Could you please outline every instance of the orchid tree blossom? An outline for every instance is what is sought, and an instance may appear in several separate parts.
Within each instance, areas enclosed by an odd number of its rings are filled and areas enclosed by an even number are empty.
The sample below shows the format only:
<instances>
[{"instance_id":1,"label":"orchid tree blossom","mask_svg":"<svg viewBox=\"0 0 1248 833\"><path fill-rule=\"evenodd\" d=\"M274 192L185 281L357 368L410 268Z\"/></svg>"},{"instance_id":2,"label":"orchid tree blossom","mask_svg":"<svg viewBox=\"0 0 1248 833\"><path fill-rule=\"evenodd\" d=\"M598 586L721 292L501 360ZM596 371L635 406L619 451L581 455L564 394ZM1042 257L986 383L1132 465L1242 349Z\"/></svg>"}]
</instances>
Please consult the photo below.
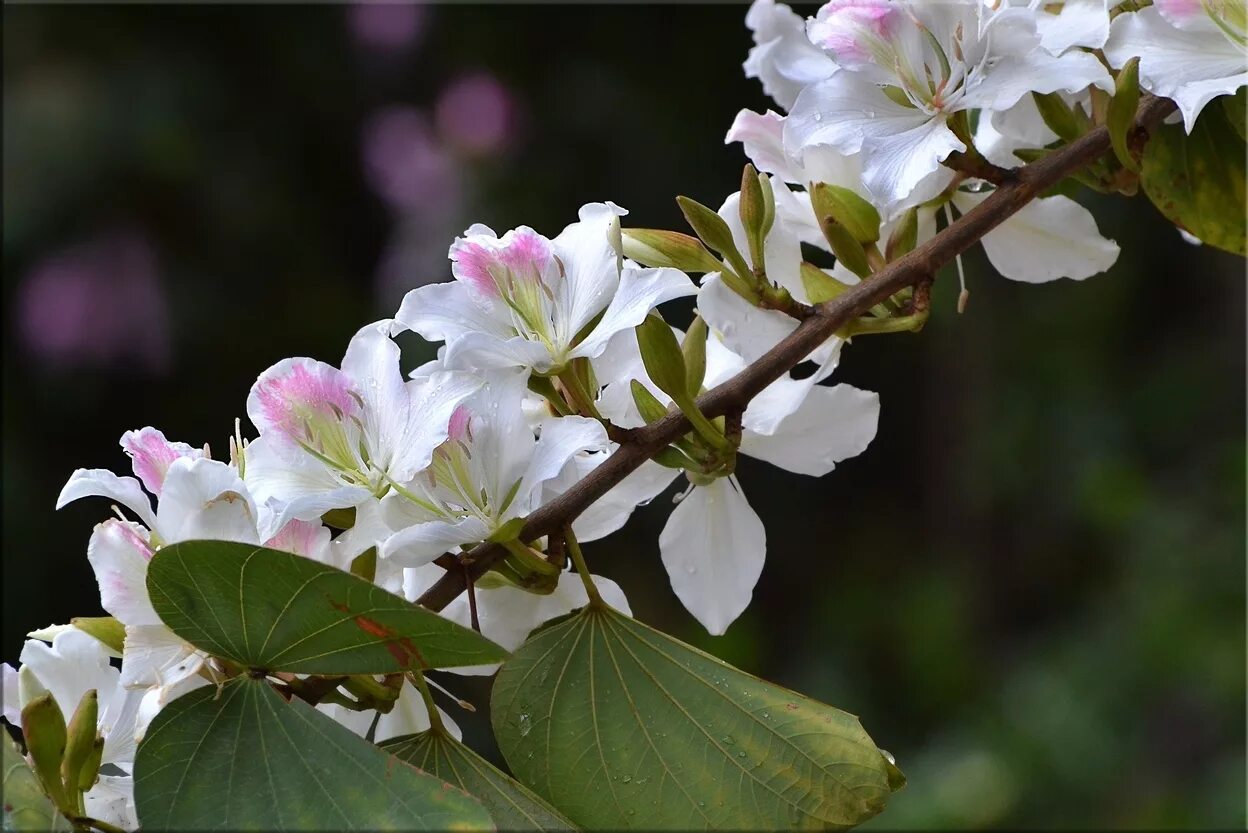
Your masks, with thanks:
<instances>
[{"instance_id":1,"label":"orchid tree blossom","mask_svg":"<svg viewBox=\"0 0 1248 833\"><path fill-rule=\"evenodd\" d=\"M612 240L626 211L611 203L592 203L581 208L578 219L552 240L525 226L499 236L483 225L473 225L450 249L454 281L417 288L408 293L397 315L397 323L431 341L446 341L444 361L448 368L483 370L521 368L542 374L555 374L576 358L591 358L600 354L613 334L639 325L653 308L666 301L697 292L687 275L672 268L644 269L621 259Z\"/></svg>"},{"instance_id":2,"label":"orchid tree blossom","mask_svg":"<svg viewBox=\"0 0 1248 833\"><path fill-rule=\"evenodd\" d=\"M1007 8L991 14L975 4L876 0L831 0L808 23L808 36L832 56L842 69L825 79L808 86L799 94L785 126L785 145L797 156L811 146L828 145L846 154L861 154L865 186L889 210L919 191L930 194L939 192L938 178L947 176L940 165L953 151L966 151L969 132L963 113L973 110L993 111L1008 108L1030 92L1079 91L1091 85L1112 91L1112 77L1092 54L1074 49L1057 57L1042 46L1033 10Z\"/></svg>"},{"instance_id":3,"label":"orchid tree blossom","mask_svg":"<svg viewBox=\"0 0 1248 833\"><path fill-rule=\"evenodd\" d=\"M838 69L837 64L825 53L807 39L804 20L788 6L771 0L755 0L747 13L745 21L753 36L754 43L743 66L747 78L759 78L766 93L781 107L789 110L804 87L828 77Z\"/></svg>"},{"instance_id":4,"label":"orchid tree blossom","mask_svg":"<svg viewBox=\"0 0 1248 833\"><path fill-rule=\"evenodd\" d=\"M380 544L379 556L405 567L419 567L451 549L488 540L514 541L517 523L543 503L545 484L558 476L573 457L585 451L604 449L608 442L604 427L598 420L577 416L544 419L535 428L526 417L522 403L528 395L525 374L513 371L493 372L485 387L458 407L449 418L445 440L433 451L431 464L415 477L396 488L381 501L383 519L396 532Z\"/></svg>"},{"instance_id":5,"label":"orchid tree blossom","mask_svg":"<svg viewBox=\"0 0 1248 833\"><path fill-rule=\"evenodd\" d=\"M119 670L111 665L109 649L93 637L72 626L57 626L46 630L55 632L49 643L41 639L29 639L24 643L19 660L19 670L3 664L3 687L4 719L12 726L21 727L21 711L28 702L46 691L52 695L67 722L88 690L96 690L98 706L97 730L104 739L101 764L114 770L98 776L97 782L84 795L85 809L88 816L125 829L136 829L138 825L134 804L132 775L137 746L136 722L139 712L141 693L128 690L123 686Z\"/></svg>"},{"instance_id":6,"label":"orchid tree blossom","mask_svg":"<svg viewBox=\"0 0 1248 833\"><path fill-rule=\"evenodd\" d=\"M56 508L86 496L109 497L132 511L141 523L111 517L95 527L86 552L99 586L102 608L126 627L121 682L127 689L145 691L136 726L140 732L161 707L190 689L206 684L203 671L207 656L167 629L152 607L146 586L147 564L160 547L186 540L207 539L263 544L328 563L336 561L329 531L318 522L290 521L269 538L261 535L265 512L257 507L236 467L207 457L207 452L167 440L161 432L151 427L124 433L120 444L131 457L136 479L99 469L75 471L61 493ZM152 494L144 494L140 481ZM155 510L151 497L158 499Z\"/></svg>"},{"instance_id":7,"label":"orchid tree blossom","mask_svg":"<svg viewBox=\"0 0 1248 833\"><path fill-rule=\"evenodd\" d=\"M1200 113L1208 102L1216 97L1231 94L1248 84L1248 10L1242 0L1157 0L1153 5L1132 13L1123 13L1114 18L1104 52L1113 67L1121 67L1133 57L1139 57L1139 77L1141 86L1152 93L1175 100L1187 131L1191 132Z\"/></svg>"},{"instance_id":8,"label":"orchid tree blossom","mask_svg":"<svg viewBox=\"0 0 1248 833\"><path fill-rule=\"evenodd\" d=\"M252 494L269 512L263 536L273 535L290 520L314 521L331 509L354 507L384 495L397 483L407 483L432 462L434 450L446 439L449 418L459 403L481 385L472 375L435 370L422 377L405 381L399 368L399 349L389 335L393 323L387 320L364 326L351 340L340 368L309 358L285 359L263 372L253 386L247 401L247 413L261 435L247 446L245 476Z\"/></svg>"},{"instance_id":9,"label":"orchid tree blossom","mask_svg":"<svg viewBox=\"0 0 1248 833\"><path fill-rule=\"evenodd\" d=\"M766 537L764 524L750 505L736 476L709 476L688 472L689 487L670 516L659 538L661 556L676 596L710 633L720 635L747 608L766 557ZM766 388L743 412L740 452L795 473L819 477L832 471L838 463L863 452L875 436L879 410L878 395L846 385L823 386L786 375ZM606 387L598 407L618 425L635 428L643 423L630 394L628 378L637 379L662 403L671 401L646 375L634 337L631 346L637 357L629 375ZM714 387L744 369L746 361L712 335L707 341L705 387ZM612 348L629 351L630 345L624 340ZM667 469L669 481L680 475L677 470Z\"/></svg>"}]
</instances>

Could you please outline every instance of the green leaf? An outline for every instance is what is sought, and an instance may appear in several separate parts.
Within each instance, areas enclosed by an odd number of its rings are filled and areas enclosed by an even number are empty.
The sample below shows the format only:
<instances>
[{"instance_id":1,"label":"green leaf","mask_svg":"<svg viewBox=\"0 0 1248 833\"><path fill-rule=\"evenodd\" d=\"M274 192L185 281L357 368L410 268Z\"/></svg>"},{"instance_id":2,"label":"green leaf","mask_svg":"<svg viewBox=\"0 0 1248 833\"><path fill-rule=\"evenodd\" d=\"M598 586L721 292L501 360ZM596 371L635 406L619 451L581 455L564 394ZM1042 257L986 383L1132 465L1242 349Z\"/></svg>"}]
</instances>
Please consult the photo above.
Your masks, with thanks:
<instances>
[{"instance_id":1,"label":"green leaf","mask_svg":"<svg viewBox=\"0 0 1248 833\"><path fill-rule=\"evenodd\" d=\"M1140 96L1138 77L1139 57L1132 57L1120 70L1116 84L1116 91L1108 106L1106 125L1110 136L1113 152L1123 166L1132 172L1138 172L1139 164L1131 153L1128 142L1128 133L1133 123Z\"/></svg>"},{"instance_id":2,"label":"green leaf","mask_svg":"<svg viewBox=\"0 0 1248 833\"><path fill-rule=\"evenodd\" d=\"M165 707L152 721L139 748L135 764L135 799L139 822L143 830L398 830L493 829L487 810L469 795L389 755L299 699L288 702L262 679L239 678L221 687L198 688Z\"/></svg>"},{"instance_id":3,"label":"green leaf","mask_svg":"<svg viewBox=\"0 0 1248 833\"><path fill-rule=\"evenodd\" d=\"M592 606L538 632L503 665L493 688L491 717L499 747L516 777L585 828L768 829L849 827L882 811L898 775L890 775L887 762L853 716L747 674L608 608Z\"/></svg>"},{"instance_id":4,"label":"green leaf","mask_svg":"<svg viewBox=\"0 0 1248 833\"><path fill-rule=\"evenodd\" d=\"M54 804L40 787L38 778L23 757L16 743L6 732L3 747L3 829L17 831L70 831L70 824L56 809Z\"/></svg>"},{"instance_id":5,"label":"green leaf","mask_svg":"<svg viewBox=\"0 0 1248 833\"><path fill-rule=\"evenodd\" d=\"M309 674L381 674L413 669L466 666L498 662L507 652L479 634L387 592L361 578L301 556L241 543L213 541L189 541L163 547L150 562L146 583L155 611L172 631L200 649L249 668Z\"/></svg>"},{"instance_id":6,"label":"green leaf","mask_svg":"<svg viewBox=\"0 0 1248 833\"><path fill-rule=\"evenodd\" d=\"M1245 255L1245 179L1248 174L1245 163L1245 142L1231 126L1223 108L1209 107L1201 115L1189 136L1181 124L1163 125L1156 130L1146 145L1143 157L1140 183L1152 202L1167 218L1205 243L1238 254Z\"/></svg>"},{"instance_id":7,"label":"green leaf","mask_svg":"<svg viewBox=\"0 0 1248 833\"><path fill-rule=\"evenodd\" d=\"M443 732L432 729L422 733L393 739L382 744L383 749L398 758L461 788L481 801L500 830L575 830L575 825L531 791L499 770L466 746Z\"/></svg>"}]
</instances>

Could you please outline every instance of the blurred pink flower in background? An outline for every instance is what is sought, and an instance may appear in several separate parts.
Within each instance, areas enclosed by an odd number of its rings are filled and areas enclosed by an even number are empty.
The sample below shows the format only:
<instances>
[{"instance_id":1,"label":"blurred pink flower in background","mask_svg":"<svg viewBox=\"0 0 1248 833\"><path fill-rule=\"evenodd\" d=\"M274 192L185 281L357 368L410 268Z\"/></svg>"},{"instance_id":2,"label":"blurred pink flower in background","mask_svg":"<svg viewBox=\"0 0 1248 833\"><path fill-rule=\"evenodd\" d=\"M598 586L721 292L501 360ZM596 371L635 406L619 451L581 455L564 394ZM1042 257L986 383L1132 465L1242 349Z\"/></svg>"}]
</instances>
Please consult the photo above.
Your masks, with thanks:
<instances>
[{"instance_id":1,"label":"blurred pink flower in background","mask_svg":"<svg viewBox=\"0 0 1248 833\"><path fill-rule=\"evenodd\" d=\"M362 154L365 177L376 194L397 210L405 212L437 212L442 206L457 199L461 188L460 173L454 159L443 149L424 114L415 108L407 106L393 106L376 111L365 123L362 133Z\"/></svg>"},{"instance_id":2,"label":"blurred pink flower in background","mask_svg":"<svg viewBox=\"0 0 1248 833\"><path fill-rule=\"evenodd\" d=\"M435 109L435 120L438 132L447 144L459 151L476 156L501 152L514 138L518 121L518 108L510 92L492 75L486 72L475 72L455 79L445 87L439 96Z\"/></svg>"},{"instance_id":3,"label":"blurred pink flower in background","mask_svg":"<svg viewBox=\"0 0 1248 833\"><path fill-rule=\"evenodd\" d=\"M413 46L423 30L428 11L424 4L396 3L377 3L361 2L351 4L347 9L348 27L356 40L362 47L387 52L401 52Z\"/></svg>"},{"instance_id":4,"label":"blurred pink flower in background","mask_svg":"<svg viewBox=\"0 0 1248 833\"><path fill-rule=\"evenodd\" d=\"M153 248L141 233L114 231L46 256L25 276L19 288L17 310L22 343L32 353L47 363L73 367L100 367L124 365L148 373L159 374L168 370L171 358L168 305Z\"/></svg>"}]
</instances>

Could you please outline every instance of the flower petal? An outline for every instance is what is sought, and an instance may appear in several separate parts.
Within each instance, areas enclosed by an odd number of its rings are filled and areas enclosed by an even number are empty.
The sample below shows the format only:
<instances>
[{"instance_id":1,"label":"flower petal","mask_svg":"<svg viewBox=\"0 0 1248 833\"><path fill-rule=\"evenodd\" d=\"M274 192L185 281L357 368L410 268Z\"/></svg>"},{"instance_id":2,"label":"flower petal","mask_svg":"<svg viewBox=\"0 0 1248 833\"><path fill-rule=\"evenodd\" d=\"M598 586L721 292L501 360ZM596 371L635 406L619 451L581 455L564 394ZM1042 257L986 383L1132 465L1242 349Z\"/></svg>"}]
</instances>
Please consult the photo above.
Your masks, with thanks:
<instances>
[{"instance_id":1,"label":"flower petal","mask_svg":"<svg viewBox=\"0 0 1248 833\"><path fill-rule=\"evenodd\" d=\"M545 373L554 366L555 360L547 346L540 342L517 336L502 337L489 332L472 332L464 335L447 345L444 361L446 367L457 370L491 370L523 368Z\"/></svg>"},{"instance_id":2,"label":"flower petal","mask_svg":"<svg viewBox=\"0 0 1248 833\"><path fill-rule=\"evenodd\" d=\"M746 15L746 24L752 31L755 44L743 65L747 77L760 79L766 94L770 96L782 107L790 109L803 88L830 75L837 70L836 64L807 38L804 20L786 5L776 3L772 0L755 0Z\"/></svg>"},{"instance_id":3,"label":"flower petal","mask_svg":"<svg viewBox=\"0 0 1248 833\"><path fill-rule=\"evenodd\" d=\"M167 469L174 460L184 457L197 459L205 456L203 449L195 449L185 443L168 441L162 432L152 427L147 427L134 431L128 431L123 434L120 441L122 448L132 459L134 472L151 494L159 496Z\"/></svg>"},{"instance_id":4,"label":"flower petal","mask_svg":"<svg viewBox=\"0 0 1248 833\"><path fill-rule=\"evenodd\" d=\"M712 635L721 635L749 604L753 589L761 573L766 553L765 528L733 478L721 478L706 486L695 487L675 508L659 538L662 559L674 591L683 604Z\"/></svg>"},{"instance_id":5,"label":"flower petal","mask_svg":"<svg viewBox=\"0 0 1248 833\"><path fill-rule=\"evenodd\" d=\"M1155 5L1133 13L1121 13L1114 19L1104 51L1112 66L1119 68L1132 57L1140 56L1139 74L1141 86L1154 94L1173 99L1179 107L1186 129L1190 133L1201 110L1213 97L1233 93L1248 82L1248 55L1219 31L1211 28L1177 28L1167 21Z\"/></svg>"},{"instance_id":6,"label":"flower petal","mask_svg":"<svg viewBox=\"0 0 1248 833\"><path fill-rule=\"evenodd\" d=\"M580 209L578 221L567 226L553 241L554 250L562 265L565 277L556 296L555 307L559 312L558 334L567 343L609 303L616 292L619 281L617 270L617 255L610 241L610 228L626 211L612 203L588 203Z\"/></svg>"},{"instance_id":7,"label":"flower petal","mask_svg":"<svg viewBox=\"0 0 1248 833\"><path fill-rule=\"evenodd\" d=\"M742 356L748 362L755 361L793 331L799 325L796 320L778 311L755 307L727 286L716 272L704 276L697 300L697 308L700 315L730 349Z\"/></svg>"},{"instance_id":8,"label":"flower petal","mask_svg":"<svg viewBox=\"0 0 1248 833\"><path fill-rule=\"evenodd\" d=\"M667 301L696 294L698 290L687 274L672 268L635 269L627 267L621 275L618 286L599 322L583 341L571 351L570 357L592 358L603 352L612 336L641 324L653 308Z\"/></svg>"},{"instance_id":9,"label":"flower petal","mask_svg":"<svg viewBox=\"0 0 1248 833\"><path fill-rule=\"evenodd\" d=\"M801 404L777 425L773 433L744 432L741 452L792 472L814 476L821 476L833 470L838 462L862 453L876 435L879 412L879 395L843 384L829 387L815 385L803 398Z\"/></svg>"},{"instance_id":10,"label":"flower petal","mask_svg":"<svg viewBox=\"0 0 1248 833\"><path fill-rule=\"evenodd\" d=\"M101 604L103 609L124 625L156 625L161 621L152 607L146 586L146 577L148 562L152 556L147 530L137 524L111 519L98 525L93 532L88 545L88 560L95 574L101 596Z\"/></svg>"},{"instance_id":11,"label":"flower petal","mask_svg":"<svg viewBox=\"0 0 1248 833\"><path fill-rule=\"evenodd\" d=\"M163 545L194 539L222 540L258 544L260 539L257 529L258 514L248 488L233 467L215 460L182 458L173 462L167 471L157 511L156 528Z\"/></svg>"},{"instance_id":12,"label":"flower petal","mask_svg":"<svg viewBox=\"0 0 1248 833\"><path fill-rule=\"evenodd\" d=\"M292 519L315 521L331 509L352 507L371 497L371 491L361 487L342 485L324 465L303 453L285 453L263 436L248 444L246 451L246 483L254 499L264 507L258 523L259 538L270 539Z\"/></svg>"},{"instance_id":13,"label":"flower petal","mask_svg":"<svg viewBox=\"0 0 1248 833\"><path fill-rule=\"evenodd\" d=\"M151 501L143 491L138 480L132 477L120 477L110 471L102 469L77 469L71 476L58 497L56 507L58 509L75 500L90 496L97 496L109 498L131 510L145 525L152 529L155 525L155 515L152 510Z\"/></svg>"},{"instance_id":14,"label":"flower petal","mask_svg":"<svg viewBox=\"0 0 1248 833\"><path fill-rule=\"evenodd\" d=\"M514 516L522 515L537 507L529 505L529 496L540 490L543 484L559 475L571 459L582 452L606 449L609 444L605 429L599 421L579 416L545 419L540 428L540 434L532 454L515 502L523 507L508 513Z\"/></svg>"},{"instance_id":15,"label":"flower petal","mask_svg":"<svg viewBox=\"0 0 1248 833\"><path fill-rule=\"evenodd\" d=\"M1005 277L1029 283L1045 282L1064 277L1081 280L1108 269L1115 263L1119 252L1118 244L1099 235L1094 217L1087 209L1065 196L1053 196L1032 201L982 238L983 247L991 263ZM957 193L952 200L961 213L970 210L987 198L987 194Z\"/></svg>"},{"instance_id":16,"label":"flower petal","mask_svg":"<svg viewBox=\"0 0 1248 833\"><path fill-rule=\"evenodd\" d=\"M430 563L443 553L457 549L461 545L484 541L494 531L477 517L468 517L455 522L441 521L431 521L402 528L381 543L378 554L380 558L405 567L417 567Z\"/></svg>"}]
</instances>

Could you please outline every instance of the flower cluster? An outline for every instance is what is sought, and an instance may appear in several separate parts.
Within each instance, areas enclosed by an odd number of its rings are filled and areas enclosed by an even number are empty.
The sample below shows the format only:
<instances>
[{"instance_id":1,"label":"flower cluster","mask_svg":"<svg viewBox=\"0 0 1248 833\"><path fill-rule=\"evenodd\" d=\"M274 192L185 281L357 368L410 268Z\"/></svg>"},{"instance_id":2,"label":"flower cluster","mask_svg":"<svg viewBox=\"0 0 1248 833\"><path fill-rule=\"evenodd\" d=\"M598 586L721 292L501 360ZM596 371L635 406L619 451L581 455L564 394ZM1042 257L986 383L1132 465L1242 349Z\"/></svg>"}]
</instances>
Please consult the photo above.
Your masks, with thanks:
<instances>
[{"instance_id":1,"label":"flower cluster","mask_svg":"<svg viewBox=\"0 0 1248 833\"><path fill-rule=\"evenodd\" d=\"M679 410L693 429L622 479L569 526L582 543L621 529L633 511L684 478L658 543L674 594L709 632L721 635L746 608L765 563L767 534L735 469L740 453L815 478L866 450L878 430L878 395L829 380L854 334L918 328L927 312L917 290L888 300L875 315L820 345L737 412L711 419L699 410L698 395L727 381L791 335L806 312L935 236L939 224L976 209L993 191L996 173L1057 141L1054 112L1088 120L1116 83L1097 51L1117 70L1136 57L1143 88L1176 100L1188 131L1209 100L1246 84L1244 6L1221 0L1161 0L1138 11L1112 9L1109 0L1072 0L1066 4L832 0L807 21L773 0L756 0L746 19L756 41L745 65L783 112L740 112L728 132L756 166L716 213L690 201L683 206L699 237L620 228L626 211L610 202L585 205L576 221L551 238L523 225L501 235L475 224L449 248L453 281L412 289L394 316L359 329L337 365L305 357L282 360L259 375L245 404L256 438L231 437L227 461L147 427L121 436L135 476L82 468L69 477L57 505L95 495L113 501L117 513L94 528L86 552L117 639L95 626L56 626L30 634L18 671L5 666L5 718L18 724L21 707L48 691L67 715L94 690L106 772L85 795L88 815L116 826L135 827L129 780L137 742L154 714L175 697L215 680L216 662L171 632L154 612L145 582L148 562L162 547L194 538L239 541L283 550L360 574L415 602L446 572L440 562L485 542L505 548L507 557L441 613L511 650L536 627L587 603L586 587L563 569L551 539L524 537L525 519L590 475L638 430ZM1087 278L1113 265L1119 248L1101 235L1090 213L1065 195L1033 200L981 239L988 259L1004 277L1027 282ZM377 741L428 727L424 701L406 684L398 702L371 730ZM404 374L395 337L406 330L440 345L435 359ZM321 703L324 711L363 735L372 715ZM691 300L697 314L686 331L670 327L657 310L685 311ZM616 583L596 577L599 594L625 614L629 604Z\"/></svg>"}]
</instances>

